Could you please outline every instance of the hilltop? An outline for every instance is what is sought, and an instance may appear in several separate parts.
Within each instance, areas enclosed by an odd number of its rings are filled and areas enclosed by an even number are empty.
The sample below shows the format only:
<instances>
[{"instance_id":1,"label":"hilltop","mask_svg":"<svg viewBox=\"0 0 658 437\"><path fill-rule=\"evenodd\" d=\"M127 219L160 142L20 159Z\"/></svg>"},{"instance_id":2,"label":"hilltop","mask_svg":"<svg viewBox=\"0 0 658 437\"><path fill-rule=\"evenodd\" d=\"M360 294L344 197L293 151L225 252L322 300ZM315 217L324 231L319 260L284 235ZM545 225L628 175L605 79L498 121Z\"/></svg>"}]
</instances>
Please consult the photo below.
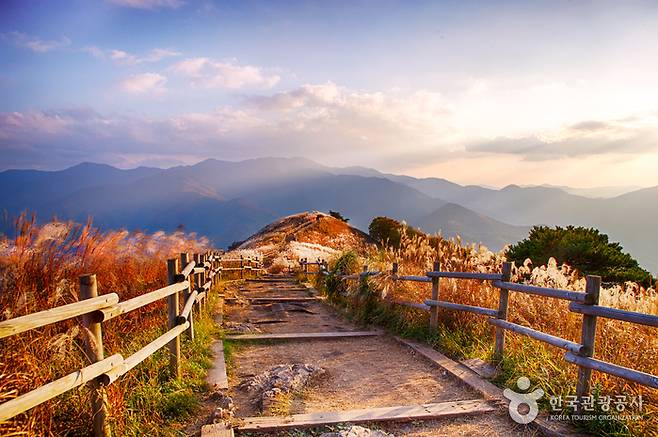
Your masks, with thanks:
<instances>
[{"instance_id":1,"label":"hilltop","mask_svg":"<svg viewBox=\"0 0 658 437\"><path fill-rule=\"evenodd\" d=\"M313 260L320 258L326 259L330 256L342 251L349 249L364 253L374 247L374 241L365 233L351 226L347 223L322 212L310 211L284 217L264 227L239 245L235 252L241 254L255 255L262 258L265 266L274 270L298 266L299 258L306 258Z\"/></svg>"}]
</instances>

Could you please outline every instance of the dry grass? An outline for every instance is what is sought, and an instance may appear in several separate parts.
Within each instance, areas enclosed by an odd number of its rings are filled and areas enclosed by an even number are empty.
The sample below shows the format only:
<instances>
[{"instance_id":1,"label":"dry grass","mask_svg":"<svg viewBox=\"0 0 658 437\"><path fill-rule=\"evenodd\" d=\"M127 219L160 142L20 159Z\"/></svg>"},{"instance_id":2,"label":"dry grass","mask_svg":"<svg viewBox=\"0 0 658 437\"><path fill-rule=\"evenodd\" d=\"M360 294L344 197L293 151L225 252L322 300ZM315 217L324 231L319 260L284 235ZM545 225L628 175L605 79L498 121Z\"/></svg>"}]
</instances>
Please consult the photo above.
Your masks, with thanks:
<instances>
[{"instance_id":1,"label":"dry grass","mask_svg":"<svg viewBox=\"0 0 658 437\"><path fill-rule=\"evenodd\" d=\"M117 231L103 233L91 226L57 222L41 226L35 224L34 219L23 216L17 221L15 237L0 242L0 321L78 301L77 277L84 273L96 273L100 294L115 292L124 300L166 285L166 259L177 256L181 251L201 252L208 244L192 234L146 234L137 232ZM79 320L70 320L0 340L0 403L69 373L88 364L81 349L83 331L79 327ZM0 435L86 434L91 422L87 388L68 393L0 425ZM102 325L106 356L116 352L127 356L155 338L166 328L166 303L162 300ZM142 420L158 422L167 419L163 417L135 418L140 413L130 410L140 398L136 393L145 388L138 377L130 376L121 379L108 388L114 430L119 435L128 433L128 429ZM143 368L156 382L163 379L157 357L154 364Z\"/></svg>"},{"instance_id":2,"label":"dry grass","mask_svg":"<svg viewBox=\"0 0 658 437\"><path fill-rule=\"evenodd\" d=\"M398 262L400 275L423 275L431 269L434 261L439 260L443 271L500 272L504 258L504 253L494 253L481 246L463 246L459 240L437 239L431 245L428 239L404 237L399 250L385 249L367 255L358 264L368 263L371 270L390 271L392 262ZM563 361L563 351L512 333L507 333L504 372L500 382L511 388L519 376L525 375L551 395L566 395L575 393L576 367ZM596 358L652 374L658 375L658 339L654 328L599 318L596 342ZM509 321L527 326L576 342L580 341L582 316L569 312L565 301L510 292ZM430 341L453 355L462 357L490 359L493 347L493 330L481 316L452 311L440 310L441 326L438 334L430 333ZM627 434L649 434L658 430L658 392L600 372L593 372L592 386L603 395L643 395L644 403L644 420L611 425L607 432ZM586 280L566 265L559 266L552 260L548 266L534 267L528 264L513 269L513 281L573 290L584 290ZM491 308L498 307L498 290L485 281L440 279L440 296L442 300ZM602 289L600 304L613 307L658 315L658 298L655 290L629 283ZM369 287L382 297L420 302L432 296L429 284L394 281L387 275L369 278ZM405 326L426 325L428 317L415 311L407 311L398 307L394 309L405 321ZM361 293L352 280L352 292L357 295Z\"/></svg>"}]
</instances>

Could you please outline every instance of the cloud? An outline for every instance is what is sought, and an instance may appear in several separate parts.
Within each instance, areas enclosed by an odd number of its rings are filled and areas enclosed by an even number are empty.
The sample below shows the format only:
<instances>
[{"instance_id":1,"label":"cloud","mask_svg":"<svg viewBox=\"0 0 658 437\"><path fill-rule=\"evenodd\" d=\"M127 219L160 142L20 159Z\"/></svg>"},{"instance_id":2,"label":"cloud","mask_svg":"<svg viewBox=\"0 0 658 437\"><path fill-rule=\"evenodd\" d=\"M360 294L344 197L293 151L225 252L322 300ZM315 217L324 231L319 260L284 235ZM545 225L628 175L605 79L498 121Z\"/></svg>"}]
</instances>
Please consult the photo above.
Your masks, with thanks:
<instances>
[{"instance_id":1,"label":"cloud","mask_svg":"<svg viewBox=\"0 0 658 437\"><path fill-rule=\"evenodd\" d=\"M184 5L186 1L180 0L109 0L109 2L119 6L127 7L132 8L149 10L164 9L176 9Z\"/></svg>"},{"instance_id":2,"label":"cloud","mask_svg":"<svg viewBox=\"0 0 658 437\"><path fill-rule=\"evenodd\" d=\"M571 125L564 129L542 135L535 135L520 137L500 137L488 140L482 140L466 145L466 151L471 152L494 154L508 154L521 156L524 160L546 160L581 157L596 155L637 155L649 152L658 151L658 117L649 115L642 117L631 117L624 119L605 121L588 120Z\"/></svg>"},{"instance_id":3,"label":"cloud","mask_svg":"<svg viewBox=\"0 0 658 437\"><path fill-rule=\"evenodd\" d=\"M137 165L143 160L159 159L192 162L211 157L236 160L275 154L282 156L305 156L328 164L357 163L393 170L427 167L452 162L464 171L477 171L478 166L466 168L468 162L533 161L566 160L570 163L590 158L618 160L624 156L637 158L658 150L658 115L640 115L623 119L599 120L565 124L562 129L525 135L485 138L481 135L466 136L456 120L455 108L439 93L422 90L410 93L354 90L329 82L322 84L306 84L284 92L244 95L231 106L222 106L210 111L180 113L172 116L155 118L133 115L101 114L88 110L65 110L0 113L0 153L7 161L2 163L7 167L31 160L47 166L49 157L56 155L71 164L84 160L102 160L119 165ZM123 91L139 95L164 93L167 78L155 72L128 77L120 86ZM442 167L445 171L460 172L454 168ZM187 64L193 74L197 67Z\"/></svg>"},{"instance_id":4,"label":"cloud","mask_svg":"<svg viewBox=\"0 0 658 437\"><path fill-rule=\"evenodd\" d=\"M246 97L234 107L220 107L208 112L189 112L169 117L151 118L138 116L102 115L94 112L65 110L0 114L0 153L7 157L22 156L15 148L18 143L26 150L43 151L44 158L36 161L45 162L48 155L68 156L63 150L74 150L78 159L97 160L112 155L135 163L138 156L180 157L180 153L187 153L189 162L210 157L237 159L276 154L283 156L305 156L327 162L348 158L373 165L397 160L411 150L439 147L444 126L442 120L449 114L440 95L423 91L407 96L378 93L358 92L329 83L302 86L285 93ZM131 77L122 84L122 90L136 94L152 93L154 89L164 88L165 78L153 73ZM9 166L19 158L12 158L4 165Z\"/></svg>"},{"instance_id":5,"label":"cloud","mask_svg":"<svg viewBox=\"0 0 658 437\"><path fill-rule=\"evenodd\" d=\"M131 94L153 94L157 95L165 93L165 85L167 81L167 78L157 73L144 73L133 75L121 81L119 85L120 89Z\"/></svg>"},{"instance_id":6,"label":"cloud","mask_svg":"<svg viewBox=\"0 0 658 437\"><path fill-rule=\"evenodd\" d=\"M55 50L64 48L70 46L71 40L65 36L57 40L43 40L35 36L32 36L25 33L13 31L15 32L11 32L2 34L3 39L10 41L14 44L19 47L27 48L37 53L44 53Z\"/></svg>"},{"instance_id":7,"label":"cloud","mask_svg":"<svg viewBox=\"0 0 658 437\"><path fill-rule=\"evenodd\" d=\"M269 95L259 95L246 97L244 101L249 108L268 113L277 114L282 122L286 120L292 123L296 120L315 121L317 130L317 123L327 123L332 124L341 123L352 130L359 130L362 137L367 136L369 127L386 128L400 132L425 132L430 135L443 132L446 127L446 120L451 111L441 94L424 90L417 91L409 95L398 95L394 93L356 91L341 87L331 81L324 84L304 85L293 90Z\"/></svg>"},{"instance_id":8,"label":"cloud","mask_svg":"<svg viewBox=\"0 0 658 437\"><path fill-rule=\"evenodd\" d=\"M170 49L158 48L154 48L156 49L151 50L147 55L142 58L140 58L142 62L158 62L163 59L170 57L174 57L182 55L181 53Z\"/></svg>"},{"instance_id":9,"label":"cloud","mask_svg":"<svg viewBox=\"0 0 658 437\"><path fill-rule=\"evenodd\" d=\"M207 113L190 113L170 118L156 119L143 116L129 116L114 114L101 114L89 108L77 108L45 111L10 112L0 113L0 154L3 158L0 168L60 168L84 161L105 162L121 166L133 166L155 161L184 163L194 162L209 156L230 155L231 143L238 147L237 133L247 131L261 122L240 111L220 109Z\"/></svg>"},{"instance_id":10,"label":"cloud","mask_svg":"<svg viewBox=\"0 0 658 437\"><path fill-rule=\"evenodd\" d=\"M109 50L109 58L114 61L119 63L132 64L137 63L137 58L133 55L121 50Z\"/></svg>"},{"instance_id":11,"label":"cloud","mask_svg":"<svg viewBox=\"0 0 658 437\"><path fill-rule=\"evenodd\" d=\"M598 131L605 130L611 127L609 123L604 122L600 121L588 120L590 121L583 121L570 126L570 129L578 131Z\"/></svg>"},{"instance_id":12,"label":"cloud","mask_svg":"<svg viewBox=\"0 0 658 437\"><path fill-rule=\"evenodd\" d=\"M217 61L204 57L198 57L196 58L189 58L179 62L171 68L175 73L188 79L193 86L205 88L217 88L236 89L246 87L254 87L271 88L281 80L279 75L267 73L259 67L248 65L238 65L236 61Z\"/></svg>"},{"instance_id":13,"label":"cloud","mask_svg":"<svg viewBox=\"0 0 658 437\"><path fill-rule=\"evenodd\" d=\"M110 60L118 64L125 65L134 65L146 63L154 63L170 57L180 56L181 53L170 49L162 48L157 48L153 49L143 56L139 56L119 49L114 49L104 50L96 46L89 46L82 49L86 52L99 59L106 60Z\"/></svg>"}]
</instances>

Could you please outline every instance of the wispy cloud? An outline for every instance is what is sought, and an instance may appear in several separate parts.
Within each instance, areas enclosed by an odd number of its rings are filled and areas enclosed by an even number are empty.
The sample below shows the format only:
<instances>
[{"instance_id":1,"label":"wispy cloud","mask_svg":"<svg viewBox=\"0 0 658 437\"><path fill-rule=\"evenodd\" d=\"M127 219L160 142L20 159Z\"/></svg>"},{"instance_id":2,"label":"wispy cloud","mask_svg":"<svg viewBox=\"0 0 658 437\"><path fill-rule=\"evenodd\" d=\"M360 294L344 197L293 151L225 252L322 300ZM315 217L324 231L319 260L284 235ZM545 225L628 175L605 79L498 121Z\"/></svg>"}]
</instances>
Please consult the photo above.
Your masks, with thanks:
<instances>
[{"instance_id":1,"label":"wispy cloud","mask_svg":"<svg viewBox=\"0 0 658 437\"><path fill-rule=\"evenodd\" d=\"M280 75L265 72L262 68L250 65L239 65L236 60L228 61L217 61L204 57L197 57L195 58L189 58L179 62L171 68L174 72L188 79L192 85L207 88L219 88L236 89L251 86L268 88L272 87L280 81Z\"/></svg>"},{"instance_id":2,"label":"wispy cloud","mask_svg":"<svg viewBox=\"0 0 658 437\"><path fill-rule=\"evenodd\" d=\"M166 91L165 86L167 78L157 73L145 73L133 75L121 81L119 85L120 89L131 94L142 94L161 95Z\"/></svg>"},{"instance_id":3,"label":"wispy cloud","mask_svg":"<svg viewBox=\"0 0 658 437\"><path fill-rule=\"evenodd\" d=\"M162 9L176 9L184 5L186 2L182 0L109 0L109 2L119 6L127 7L131 8L151 10Z\"/></svg>"},{"instance_id":4,"label":"wispy cloud","mask_svg":"<svg viewBox=\"0 0 658 437\"><path fill-rule=\"evenodd\" d=\"M422 147L437 146L436 139L442 131L440 120L447 112L440 95L421 91L410 96L396 96L379 93L358 92L327 83L316 85L305 85L287 92L267 96L247 97L236 107L222 107L206 112L190 112L157 119L134 116L104 115L59 111L0 114L0 146L21 143L35 149L50 153L62 147L89 148L88 144L101 141L108 151L114 148L117 154L179 154L181 149L192 150L196 160L206 157L222 157L226 159L239 159L262 155L271 155L274 149L278 155L289 156L309 155L319 160L348 156L357 162L371 156L371 166L401 153L400 144ZM149 94L165 88L166 78L155 73L129 77L122 84L122 90L135 94Z\"/></svg>"},{"instance_id":5,"label":"wispy cloud","mask_svg":"<svg viewBox=\"0 0 658 437\"><path fill-rule=\"evenodd\" d=\"M592 120L583 121L572 125L570 129L577 131L585 131L590 132L606 130L611 127L610 123L601 121Z\"/></svg>"},{"instance_id":6,"label":"wispy cloud","mask_svg":"<svg viewBox=\"0 0 658 437\"><path fill-rule=\"evenodd\" d=\"M182 53L166 48L157 48L153 49L144 55L136 55L123 50L115 49L104 50L96 46L89 46L82 49L86 52L99 59L109 60L122 65L134 65L146 63L153 63L161 61L167 58L180 56Z\"/></svg>"},{"instance_id":7,"label":"wispy cloud","mask_svg":"<svg viewBox=\"0 0 658 437\"><path fill-rule=\"evenodd\" d=\"M283 156L306 156L327 163L360 163L395 170L435 166L446 177L458 175L476 162L488 169L490 165L520 163L536 170L542 161L560 160L562 166L593 159L626 160L638 161L650 154L658 155L658 114L640 114L622 119L585 120L578 123L565 124L562 128L516 136L485 137L477 132L470 136L463 135L458 125L459 113L442 94L424 90L408 93L397 91L363 91L351 89L330 82L322 84L307 84L282 92L244 96L232 106L223 106L210 111L188 112L157 118L131 115L112 115L68 110L0 113L0 154L11 162L27 162L27 155L46 166L52 154L70 156L70 149L79 150L80 156L70 157L70 163L75 163L75 158L93 160L97 145L107 157L113 153L132 163L141 155L180 159L181 150L188 150L190 161L210 157L238 159L275 154ZM143 73L126 78L119 86L122 91L135 95L161 95L166 92L167 77L157 73Z\"/></svg>"},{"instance_id":8,"label":"wispy cloud","mask_svg":"<svg viewBox=\"0 0 658 437\"><path fill-rule=\"evenodd\" d=\"M68 37L64 36L57 40L43 40L38 37L29 35L25 33L16 31L12 32L1 34L3 39L7 40L19 47L27 48L37 53L44 53L55 50L64 48L70 46L71 41Z\"/></svg>"},{"instance_id":9,"label":"wispy cloud","mask_svg":"<svg viewBox=\"0 0 658 437\"><path fill-rule=\"evenodd\" d=\"M499 137L488 140L483 140L466 145L466 151L491 154L506 154L519 156L526 160L549 160L573 157L583 157L595 155L601 156L614 154L619 155L639 155L643 153L658 151L658 116L646 115L617 120L588 120L571 125L563 129L522 137Z\"/></svg>"}]
</instances>

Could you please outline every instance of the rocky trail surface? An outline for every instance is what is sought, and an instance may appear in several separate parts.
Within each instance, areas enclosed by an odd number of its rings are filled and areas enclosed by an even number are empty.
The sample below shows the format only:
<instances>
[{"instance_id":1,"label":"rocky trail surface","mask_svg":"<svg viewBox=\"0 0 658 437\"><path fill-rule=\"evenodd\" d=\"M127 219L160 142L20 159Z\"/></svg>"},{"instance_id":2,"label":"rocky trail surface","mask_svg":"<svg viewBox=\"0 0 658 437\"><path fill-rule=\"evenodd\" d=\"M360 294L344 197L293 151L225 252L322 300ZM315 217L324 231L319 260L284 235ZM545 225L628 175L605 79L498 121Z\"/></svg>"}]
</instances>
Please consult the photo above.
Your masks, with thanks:
<instances>
[{"instance_id":1,"label":"rocky trail surface","mask_svg":"<svg viewBox=\"0 0 658 437\"><path fill-rule=\"evenodd\" d=\"M218 316L225 333L221 349L215 348L217 362L210 381L216 389L210 401L214 410L209 420L215 423L202 427L202 436L363 436L520 436L541 435L536 429L519 425L510 420L505 406L472 384L465 384L462 377L455 377L455 371L437 365L437 361L415 345L375 329L360 327L348 321L311 288L300 285L292 276L267 276L262 279L233 283L226 290Z\"/></svg>"}]
</instances>

